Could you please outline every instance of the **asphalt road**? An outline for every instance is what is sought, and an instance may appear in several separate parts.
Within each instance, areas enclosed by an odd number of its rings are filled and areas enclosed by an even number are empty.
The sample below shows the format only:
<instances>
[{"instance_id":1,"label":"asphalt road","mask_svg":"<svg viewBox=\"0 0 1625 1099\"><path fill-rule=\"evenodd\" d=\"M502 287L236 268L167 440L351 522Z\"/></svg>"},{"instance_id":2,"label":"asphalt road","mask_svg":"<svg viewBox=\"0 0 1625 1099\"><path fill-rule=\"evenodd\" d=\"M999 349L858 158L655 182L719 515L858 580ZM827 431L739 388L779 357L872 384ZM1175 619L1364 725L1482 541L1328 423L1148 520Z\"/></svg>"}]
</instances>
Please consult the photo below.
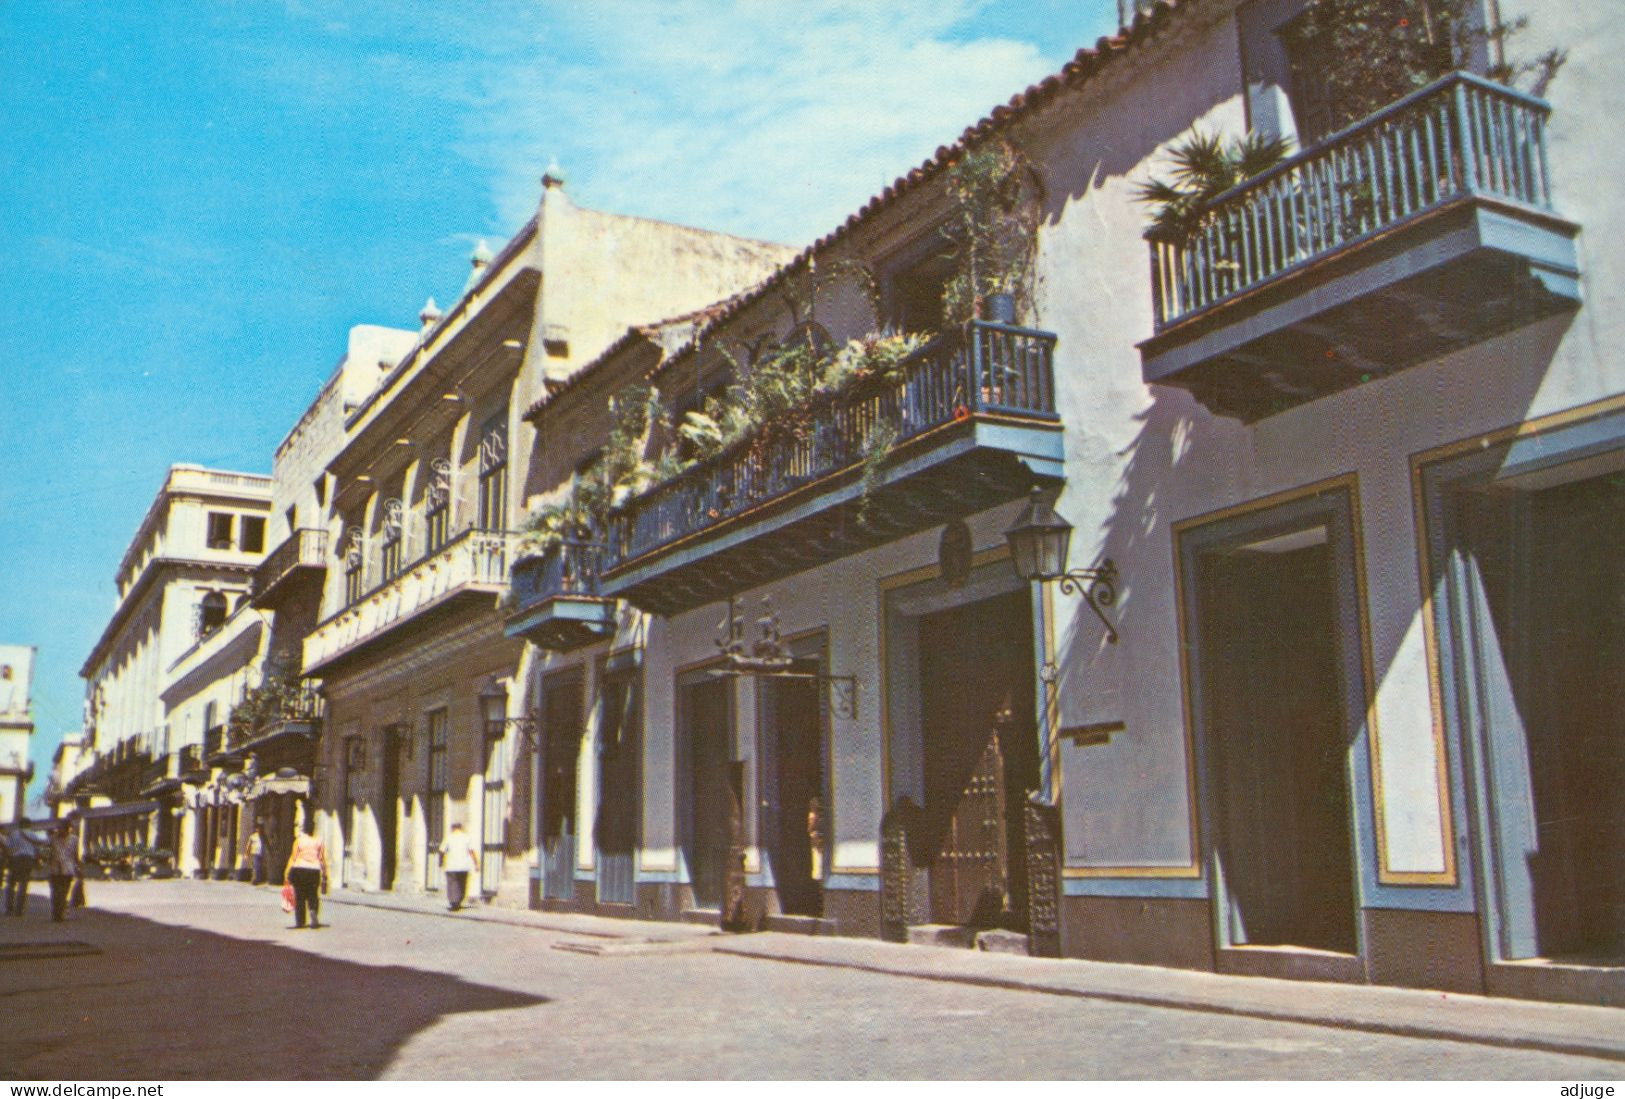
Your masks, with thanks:
<instances>
[{"instance_id":1,"label":"asphalt road","mask_svg":"<svg viewBox=\"0 0 1625 1099\"><path fill-rule=\"evenodd\" d=\"M1625 1072L1620 1062L926 980L709 953L702 944L593 956L553 948L579 934L329 904L323 929L292 931L271 890L223 882L90 883L93 907L60 926L47 921L39 885L28 917L0 922L0 1078L52 1080L554 1078L907 1078L1418 1078L1618 1080ZM71 955L49 945L30 949L57 957L19 957L19 943L87 942L100 953Z\"/></svg>"}]
</instances>

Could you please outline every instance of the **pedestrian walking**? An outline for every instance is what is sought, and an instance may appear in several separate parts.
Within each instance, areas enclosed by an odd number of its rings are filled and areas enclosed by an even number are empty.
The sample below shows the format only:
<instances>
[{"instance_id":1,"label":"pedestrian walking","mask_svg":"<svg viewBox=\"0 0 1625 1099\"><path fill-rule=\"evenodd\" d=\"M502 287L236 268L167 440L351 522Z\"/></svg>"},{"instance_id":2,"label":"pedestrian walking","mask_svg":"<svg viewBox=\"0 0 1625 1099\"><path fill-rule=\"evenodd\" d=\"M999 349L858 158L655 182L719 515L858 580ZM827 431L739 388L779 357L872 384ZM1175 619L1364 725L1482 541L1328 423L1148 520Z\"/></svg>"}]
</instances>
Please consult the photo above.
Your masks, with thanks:
<instances>
[{"instance_id":1,"label":"pedestrian walking","mask_svg":"<svg viewBox=\"0 0 1625 1099\"><path fill-rule=\"evenodd\" d=\"M267 856L263 826L257 822L245 845L245 854L252 866L252 883L256 886L262 886L268 883Z\"/></svg>"},{"instance_id":2,"label":"pedestrian walking","mask_svg":"<svg viewBox=\"0 0 1625 1099\"><path fill-rule=\"evenodd\" d=\"M54 922L64 922L74 883L79 876L80 870L70 826L66 820L58 820L52 824L45 860L51 900L51 917Z\"/></svg>"},{"instance_id":3,"label":"pedestrian walking","mask_svg":"<svg viewBox=\"0 0 1625 1099\"><path fill-rule=\"evenodd\" d=\"M478 864L478 852L459 821L451 825L451 831L439 847L446 883L448 908L452 911L459 911L466 897L469 877Z\"/></svg>"},{"instance_id":4,"label":"pedestrian walking","mask_svg":"<svg viewBox=\"0 0 1625 1099\"><path fill-rule=\"evenodd\" d=\"M295 837L285 875L285 883L293 886L295 893L295 929L304 929L309 915L309 926L314 929L319 927L319 893L326 893L328 877L325 847L314 834L315 824L314 819L306 819L303 832Z\"/></svg>"},{"instance_id":5,"label":"pedestrian walking","mask_svg":"<svg viewBox=\"0 0 1625 1099\"><path fill-rule=\"evenodd\" d=\"M23 917L26 909L28 889L39 853L40 841L27 832L28 818L23 817L12 824L4 834L6 853L5 910L8 915Z\"/></svg>"}]
</instances>

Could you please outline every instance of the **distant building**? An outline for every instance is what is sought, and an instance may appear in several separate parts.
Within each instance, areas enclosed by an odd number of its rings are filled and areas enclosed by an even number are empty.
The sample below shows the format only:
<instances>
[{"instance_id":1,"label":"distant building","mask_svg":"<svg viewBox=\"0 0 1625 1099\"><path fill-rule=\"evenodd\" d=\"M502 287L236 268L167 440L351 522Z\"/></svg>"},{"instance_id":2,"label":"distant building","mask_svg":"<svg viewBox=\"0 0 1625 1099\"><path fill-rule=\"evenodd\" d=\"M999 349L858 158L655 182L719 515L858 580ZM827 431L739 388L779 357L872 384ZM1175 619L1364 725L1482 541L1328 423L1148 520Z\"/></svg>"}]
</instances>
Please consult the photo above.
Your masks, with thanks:
<instances>
[{"instance_id":1,"label":"distant building","mask_svg":"<svg viewBox=\"0 0 1625 1099\"><path fill-rule=\"evenodd\" d=\"M35 651L34 646L0 645L0 827L10 823L23 815L27 786L33 775L33 767L29 757L30 743L34 729L30 695Z\"/></svg>"},{"instance_id":2,"label":"distant building","mask_svg":"<svg viewBox=\"0 0 1625 1099\"><path fill-rule=\"evenodd\" d=\"M78 729L63 734L53 752L51 770L44 796L49 813L52 817L66 817L80 807L78 800L68 793L69 782L82 768L81 760L85 754L83 734ZM87 796L84 800L87 808L89 800Z\"/></svg>"},{"instance_id":3,"label":"distant building","mask_svg":"<svg viewBox=\"0 0 1625 1099\"><path fill-rule=\"evenodd\" d=\"M248 613L248 581L265 553L271 484L269 476L173 465L114 574L117 599L112 617L80 670L87 686L83 754L78 771L66 779L63 793L88 801L81 811L86 849L103 844L142 845L180 855L190 837L183 816L181 779L198 771L202 759L221 746L228 710L258 652L257 643L241 641L253 626ZM172 727L163 696L181 668L197 668L191 662L208 663L200 678L223 685L192 721Z\"/></svg>"}]
</instances>

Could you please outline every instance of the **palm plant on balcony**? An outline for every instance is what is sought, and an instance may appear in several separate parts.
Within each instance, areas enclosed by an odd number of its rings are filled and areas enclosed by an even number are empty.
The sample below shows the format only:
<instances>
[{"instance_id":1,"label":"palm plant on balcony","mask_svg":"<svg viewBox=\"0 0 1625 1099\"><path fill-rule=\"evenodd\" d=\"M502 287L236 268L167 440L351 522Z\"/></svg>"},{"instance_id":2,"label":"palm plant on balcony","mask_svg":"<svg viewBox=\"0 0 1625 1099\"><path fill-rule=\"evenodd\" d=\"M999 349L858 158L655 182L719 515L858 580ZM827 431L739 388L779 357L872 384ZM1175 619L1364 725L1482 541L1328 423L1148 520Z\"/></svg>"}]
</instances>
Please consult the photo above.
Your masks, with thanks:
<instances>
[{"instance_id":1,"label":"palm plant on balcony","mask_svg":"<svg viewBox=\"0 0 1625 1099\"><path fill-rule=\"evenodd\" d=\"M1305 10L1282 31L1293 60L1294 86L1315 91L1309 102L1294 103L1306 117L1298 119L1300 127L1316 137L1341 130L1457 69L1465 68L1478 53L1488 54L1487 77L1509 85L1522 84L1539 95L1564 63L1565 54L1556 48L1529 60L1509 57L1505 46L1528 24L1525 18L1510 22L1494 19L1486 26L1479 17L1480 0L1309 0ZM1184 245L1207 226L1214 198L1279 164L1292 152L1288 140L1251 133L1229 142L1197 131L1169 150L1170 179L1154 178L1140 186L1137 197L1152 206L1150 239ZM1285 232L1302 236L1310 229L1331 229L1339 240L1356 236L1368 229L1375 200L1372 182L1357 173L1337 182L1332 226L1285 226ZM1222 238L1217 249L1221 268L1227 253ZM1225 270L1213 273L1222 284Z\"/></svg>"},{"instance_id":2,"label":"palm plant on balcony","mask_svg":"<svg viewBox=\"0 0 1625 1099\"><path fill-rule=\"evenodd\" d=\"M1169 149L1170 178L1153 178L1138 188L1137 198L1153 207L1149 237L1174 244L1187 242L1206 223L1213 200L1233 187L1280 164L1291 152L1291 140L1251 133L1227 142L1217 135L1196 131Z\"/></svg>"}]
</instances>

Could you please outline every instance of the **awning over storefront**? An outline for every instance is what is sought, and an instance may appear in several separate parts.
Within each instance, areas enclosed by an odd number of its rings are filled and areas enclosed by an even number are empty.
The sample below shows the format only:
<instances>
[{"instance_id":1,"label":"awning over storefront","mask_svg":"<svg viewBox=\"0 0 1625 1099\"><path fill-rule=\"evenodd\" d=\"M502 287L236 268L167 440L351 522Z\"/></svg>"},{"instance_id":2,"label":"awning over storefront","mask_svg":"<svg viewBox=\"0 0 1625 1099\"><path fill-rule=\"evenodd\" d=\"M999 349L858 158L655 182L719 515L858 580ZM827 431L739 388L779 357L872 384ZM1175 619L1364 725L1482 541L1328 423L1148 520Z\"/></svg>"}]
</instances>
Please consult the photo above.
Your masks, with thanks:
<instances>
[{"instance_id":1,"label":"awning over storefront","mask_svg":"<svg viewBox=\"0 0 1625 1099\"><path fill-rule=\"evenodd\" d=\"M308 797L310 789L310 780L305 777L273 777L262 779L254 783L247 793L249 800L267 795L288 794Z\"/></svg>"}]
</instances>

